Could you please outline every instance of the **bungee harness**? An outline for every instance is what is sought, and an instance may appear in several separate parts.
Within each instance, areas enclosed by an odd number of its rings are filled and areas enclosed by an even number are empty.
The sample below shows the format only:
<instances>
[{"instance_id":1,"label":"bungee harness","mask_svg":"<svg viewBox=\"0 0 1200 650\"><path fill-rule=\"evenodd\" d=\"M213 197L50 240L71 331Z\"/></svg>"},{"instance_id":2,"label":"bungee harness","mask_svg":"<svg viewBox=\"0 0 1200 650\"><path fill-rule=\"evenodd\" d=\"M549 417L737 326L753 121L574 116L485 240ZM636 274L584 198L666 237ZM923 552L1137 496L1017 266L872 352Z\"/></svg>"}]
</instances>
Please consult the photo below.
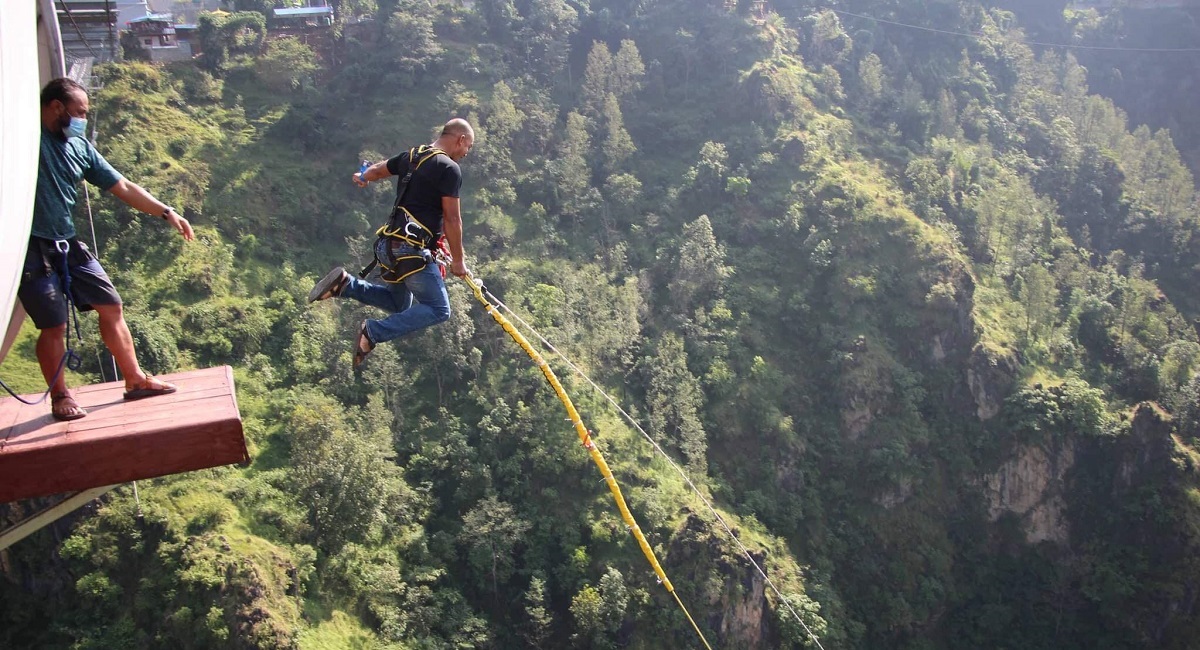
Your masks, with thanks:
<instances>
[{"instance_id":1,"label":"bungee harness","mask_svg":"<svg viewBox=\"0 0 1200 650\"><path fill-rule=\"evenodd\" d=\"M364 279L377 265L381 267L380 277L385 282L393 284L401 282L408 277L423 270L435 258L434 248L444 251L444 238L440 238L412 215L403 204L412 177L423 164L438 155L446 155L445 151L427 144L410 149L407 172L399 179L396 201L387 222L376 231L377 239L374 245L374 260L360 272L359 277ZM445 277L444 267L441 272Z\"/></svg>"},{"instance_id":2,"label":"bungee harness","mask_svg":"<svg viewBox=\"0 0 1200 650\"><path fill-rule=\"evenodd\" d=\"M52 253L56 253L61 256L62 264L60 276L60 288L69 308L65 339L65 351L59 362L55 376L39 399L33 401L25 400L0 379L0 385L10 396L27 405L36 405L45 401L56 384L67 368L77 372L83 363L71 345L71 325L73 320L77 341L82 341L77 310L70 291L70 263L73 248L79 254L86 256L90 255L86 245L77 240L43 240L37 237L32 245L38 246L38 251L42 259L45 275L49 276L53 271Z\"/></svg>"}]
</instances>

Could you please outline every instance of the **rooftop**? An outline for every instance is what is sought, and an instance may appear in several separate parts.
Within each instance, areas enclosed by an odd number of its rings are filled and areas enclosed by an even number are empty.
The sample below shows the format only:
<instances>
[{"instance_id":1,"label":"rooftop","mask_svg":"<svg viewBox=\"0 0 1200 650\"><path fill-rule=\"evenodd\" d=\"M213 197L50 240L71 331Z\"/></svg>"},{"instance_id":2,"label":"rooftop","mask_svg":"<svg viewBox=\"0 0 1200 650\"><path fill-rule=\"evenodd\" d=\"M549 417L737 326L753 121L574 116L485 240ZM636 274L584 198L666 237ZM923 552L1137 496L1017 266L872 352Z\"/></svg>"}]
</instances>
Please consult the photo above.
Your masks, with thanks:
<instances>
[{"instance_id":1,"label":"rooftop","mask_svg":"<svg viewBox=\"0 0 1200 650\"><path fill-rule=\"evenodd\" d=\"M148 15L130 20L129 24L145 22L171 22L174 17L170 14L148 14Z\"/></svg>"},{"instance_id":2,"label":"rooftop","mask_svg":"<svg viewBox=\"0 0 1200 650\"><path fill-rule=\"evenodd\" d=\"M332 15L332 8L328 6L322 6L318 7L274 8L274 13L276 17L299 17L322 16Z\"/></svg>"}]
</instances>

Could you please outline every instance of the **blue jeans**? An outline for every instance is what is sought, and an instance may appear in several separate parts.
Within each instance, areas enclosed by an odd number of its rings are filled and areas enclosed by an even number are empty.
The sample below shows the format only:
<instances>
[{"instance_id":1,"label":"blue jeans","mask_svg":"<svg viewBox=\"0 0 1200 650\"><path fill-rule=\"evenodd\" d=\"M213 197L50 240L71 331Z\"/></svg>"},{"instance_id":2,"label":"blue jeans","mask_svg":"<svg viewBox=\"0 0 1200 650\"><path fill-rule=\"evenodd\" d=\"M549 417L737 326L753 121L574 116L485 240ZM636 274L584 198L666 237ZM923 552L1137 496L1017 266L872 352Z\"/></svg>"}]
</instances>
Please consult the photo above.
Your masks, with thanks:
<instances>
[{"instance_id":1,"label":"blue jeans","mask_svg":"<svg viewBox=\"0 0 1200 650\"><path fill-rule=\"evenodd\" d=\"M431 262L422 270L407 277L400 283L373 284L353 276L339 295L386 310L390 315L382 319L366 321L367 333L372 343L377 344L404 336L413 332L448 320L451 313L448 294L437 264Z\"/></svg>"}]
</instances>

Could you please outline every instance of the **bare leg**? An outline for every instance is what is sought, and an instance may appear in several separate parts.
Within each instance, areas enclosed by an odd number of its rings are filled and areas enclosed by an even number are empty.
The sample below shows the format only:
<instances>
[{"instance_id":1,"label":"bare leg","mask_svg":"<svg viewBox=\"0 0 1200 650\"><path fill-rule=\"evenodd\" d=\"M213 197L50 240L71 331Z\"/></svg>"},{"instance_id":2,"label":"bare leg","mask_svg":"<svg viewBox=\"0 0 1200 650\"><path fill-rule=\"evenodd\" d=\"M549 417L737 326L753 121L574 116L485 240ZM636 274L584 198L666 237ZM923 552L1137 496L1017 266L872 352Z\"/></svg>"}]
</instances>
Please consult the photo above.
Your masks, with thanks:
<instances>
[{"instance_id":1,"label":"bare leg","mask_svg":"<svg viewBox=\"0 0 1200 650\"><path fill-rule=\"evenodd\" d=\"M35 350L42 373L47 384L51 389L51 396L69 394L65 379L65 373L59 374L59 368L66 350L65 340L66 324L59 326L40 330Z\"/></svg>"},{"instance_id":2,"label":"bare leg","mask_svg":"<svg viewBox=\"0 0 1200 650\"><path fill-rule=\"evenodd\" d=\"M130 390L145 384L148 378L138 363L131 334L123 317L123 306L118 305L94 305L98 315L101 336L106 346L113 356L124 378L126 388Z\"/></svg>"}]
</instances>

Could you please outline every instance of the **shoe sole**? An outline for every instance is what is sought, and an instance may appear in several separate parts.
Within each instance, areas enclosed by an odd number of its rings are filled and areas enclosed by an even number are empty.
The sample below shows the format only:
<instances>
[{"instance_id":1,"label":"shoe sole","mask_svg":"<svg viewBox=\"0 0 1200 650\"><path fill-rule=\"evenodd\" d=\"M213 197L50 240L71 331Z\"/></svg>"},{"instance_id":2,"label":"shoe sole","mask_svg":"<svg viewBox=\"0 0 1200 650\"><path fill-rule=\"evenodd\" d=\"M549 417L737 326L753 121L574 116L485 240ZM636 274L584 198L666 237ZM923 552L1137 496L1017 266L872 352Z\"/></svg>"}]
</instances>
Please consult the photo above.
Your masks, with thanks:
<instances>
[{"instance_id":1,"label":"shoe sole","mask_svg":"<svg viewBox=\"0 0 1200 650\"><path fill-rule=\"evenodd\" d=\"M345 274L344 270L341 266L332 270L309 291L308 298L308 302L310 303L326 299L334 296L334 288Z\"/></svg>"}]
</instances>

